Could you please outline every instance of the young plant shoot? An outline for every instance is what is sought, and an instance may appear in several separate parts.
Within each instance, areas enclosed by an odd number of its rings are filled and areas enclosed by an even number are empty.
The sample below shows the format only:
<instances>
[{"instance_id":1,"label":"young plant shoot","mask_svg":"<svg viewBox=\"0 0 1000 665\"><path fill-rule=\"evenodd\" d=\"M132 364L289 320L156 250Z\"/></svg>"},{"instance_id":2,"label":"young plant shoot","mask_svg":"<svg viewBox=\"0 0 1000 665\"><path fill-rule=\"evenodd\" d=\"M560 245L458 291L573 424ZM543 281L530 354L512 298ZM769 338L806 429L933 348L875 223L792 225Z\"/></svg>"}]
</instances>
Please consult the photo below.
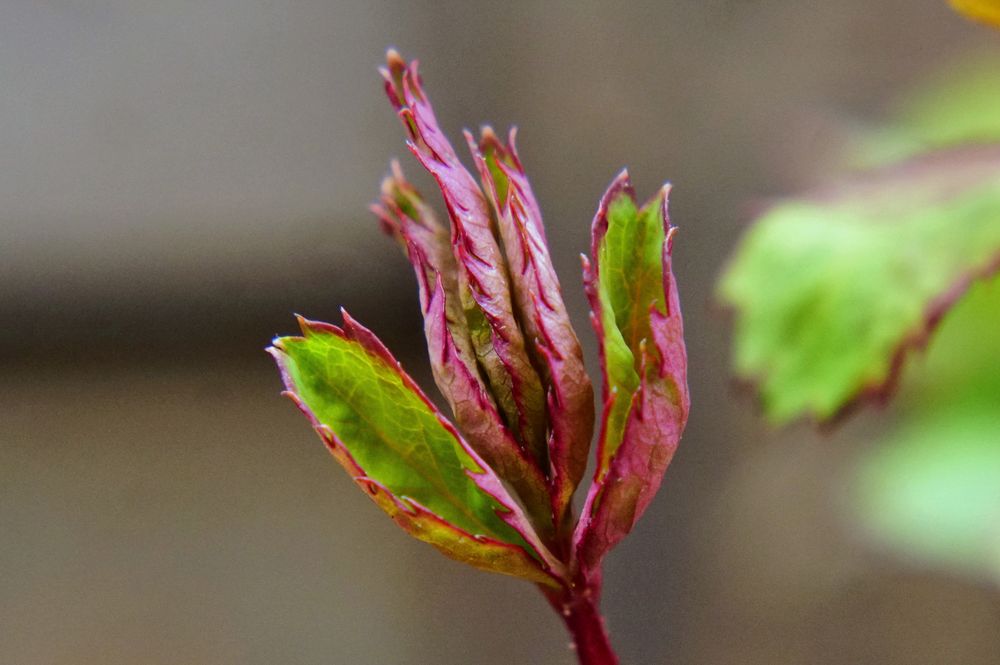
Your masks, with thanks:
<instances>
[{"instance_id":1,"label":"young plant shoot","mask_svg":"<svg viewBox=\"0 0 1000 665\"><path fill-rule=\"evenodd\" d=\"M442 415L374 334L344 312L341 327L300 319L302 336L277 338L270 350L280 368L287 392L355 482L406 531L450 557L488 571L520 577L537 585L568 627L581 664L617 664L599 610L602 560L629 533L652 499L682 435L689 409L682 317L670 260L674 234L667 212L669 187L664 187L643 205L638 204L627 173L622 171L601 199L593 224L591 256L583 258L584 286L591 305L591 321L599 340L603 391L597 433L596 469L579 516L571 502L587 466L595 422L593 390L549 254L540 211L516 149L513 130L505 143L488 127L477 136L464 132L476 175L467 170L437 122L416 67L390 49L383 73L386 93L405 129L409 150L439 184L448 218L442 223L394 161L373 209L386 232L398 241L415 272L433 376L453 415Z\"/></svg>"}]
</instances>

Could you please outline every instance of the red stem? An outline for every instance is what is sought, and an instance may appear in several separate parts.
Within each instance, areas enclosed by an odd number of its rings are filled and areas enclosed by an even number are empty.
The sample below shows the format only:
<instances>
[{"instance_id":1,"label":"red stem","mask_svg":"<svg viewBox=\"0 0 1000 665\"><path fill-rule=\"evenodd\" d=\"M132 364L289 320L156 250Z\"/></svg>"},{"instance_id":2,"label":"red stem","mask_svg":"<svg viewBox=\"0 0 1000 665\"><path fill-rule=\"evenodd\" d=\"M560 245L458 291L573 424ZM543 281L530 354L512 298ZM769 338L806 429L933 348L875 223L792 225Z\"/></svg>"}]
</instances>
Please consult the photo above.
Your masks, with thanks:
<instances>
[{"instance_id":1,"label":"red stem","mask_svg":"<svg viewBox=\"0 0 1000 665\"><path fill-rule=\"evenodd\" d=\"M611 646L602 615L599 610L600 582L592 582L587 585L578 585L559 591L543 588L542 590L552 606L561 617L571 635L580 665L618 665L619 661Z\"/></svg>"}]
</instances>

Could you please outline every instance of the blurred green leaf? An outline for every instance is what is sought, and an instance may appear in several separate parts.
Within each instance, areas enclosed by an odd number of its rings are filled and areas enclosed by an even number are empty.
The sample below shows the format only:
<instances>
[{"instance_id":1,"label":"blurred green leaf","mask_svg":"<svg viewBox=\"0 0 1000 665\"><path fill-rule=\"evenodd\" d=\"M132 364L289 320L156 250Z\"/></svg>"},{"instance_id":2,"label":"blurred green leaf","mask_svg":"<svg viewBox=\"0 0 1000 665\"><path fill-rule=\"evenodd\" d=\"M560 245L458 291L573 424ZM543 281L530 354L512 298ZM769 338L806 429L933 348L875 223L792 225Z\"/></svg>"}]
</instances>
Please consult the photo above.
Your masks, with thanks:
<instances>
[{"instance_id":1,"label":"blurred green leaf","mask_svg":"<svg viewBox=\"0 0 1000 665\"><path fill-rule=\"evenodd\" d=\"M962 145L982 144L1000 141L1000 53L990 52L964 58L943 68L901 99L883 126L867 133L849 146L848 162L855 167L872 167L890 164L934 150Z\"/></svg>"},{"instance_id":2,"label":"blurred green leaf","mask_svg":"<svg viewBox=\"0 0 1000 665\"><path fill-rule=\"evenodd\" d=\"M740 378L757 382L766 415L779 424L805 414L819 420L831 419L864 397L886 398L906 371L892 429L859 461L854 498L862 522L875 539L925 563L1000 582L1000 336L1000 277L990 277L1000 270L1000 60L994 57L949 69L907 98L889 125L852 145L854 165L870 167L850 182L809 197L781 202L763 215L747 235L720 284L720 298L735 310L735 366ZM930 342L927 354L911 353Z\"/></svg>"},{"instance_id":3,"label":"blurred green leaf","mask_svg":"<svg viewBox=\"0 0 1000 665\"><path fill-rule=\"evenodd\" d=\"M900 403L900 423L880 444L862 458L858 472L855 497L861 520L873 537L919 561L979 577L987 576L1000 583L1000 341L995 336L1000 327L1000 278L975 286L946 317L930 345L926 359L918 364Z\"/></svg>"},{"instance_id":4,"label":"blurred green leaf","mask_svg":"<svg viewBox=\"0 0 1000 665\"><path fill-rule=\"evenodd\" d=\"M908 422L862 460L857 495L862 521L876 538L919 560L977 576L987 575L1000 583L1000 417L995 404L993 413L942 412Z\"/></svg>"},{"instance_id":5,"label":"blurred green leaf","mask_svg":"<svg viewBox=\"0 0 1000 665\"><path fill-rule=\"evenodd\" d=\"M766 213L749 232L720 283L720 297L735 310L735 361L737 374L744 380L758 382L765 411L774 422L781 423L803 415L829 420L861 396L885 396L893 387L906 352L921 343L941 312L960 294L963 281L991 269L1000 256L1000 149L984 149L914 161L820 197L783 202Z\"/></svg>"}]
</instances>

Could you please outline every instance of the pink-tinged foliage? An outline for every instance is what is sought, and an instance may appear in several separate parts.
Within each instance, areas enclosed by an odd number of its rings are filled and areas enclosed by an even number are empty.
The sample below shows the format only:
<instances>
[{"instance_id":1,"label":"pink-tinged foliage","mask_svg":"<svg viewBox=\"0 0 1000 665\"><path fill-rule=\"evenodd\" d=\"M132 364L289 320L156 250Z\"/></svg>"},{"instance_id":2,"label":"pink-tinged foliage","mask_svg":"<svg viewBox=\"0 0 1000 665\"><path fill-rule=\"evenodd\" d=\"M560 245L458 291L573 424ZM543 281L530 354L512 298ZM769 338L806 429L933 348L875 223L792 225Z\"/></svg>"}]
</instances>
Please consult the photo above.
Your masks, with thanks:
<instances>
[{"instance_id":1,"label":"pink-tinged foliage","mask_svg":"<svg viewBox=\"0 0 1000 665\"><path fill-rule=\"evenodd\" d=\"M482 460L434 405L373 333L342 311L343 328L299 318L303 336L279 338L269 350L279 366L285 386L285 393L305 415L333 455L360 487L408 533L435 546L446 555L480 568L531 579L542 584L553 584L560 579L562 566L539 539L519 505L510 495L494 471ZM349 354L362 357L371 370L384 376L377 381L384 384L387 371L437 421L443 433L464 461L464 472L477 488L498 507L494 513L521 538L522 543L502 539L505 534L488 535L464 529L438 515L415 499L395 492L390 488L395 474L382 472L385 478L375 478L356 461L350 451L355 442L348 438L364 425L339 424L340 434L321 415L326 396L318 394L302 377L324 371L311 366L344 349ZM322 349L324 353L310 357L300 352L323 341L337 343ZM374 455L390 455L395 451L388 446ZM400 465L407 464L408 453L396 457ZM457 505L463 497L446 497ZM489 529L489 523L481 522L481 530ZM385 439L387 427L378 433ZM388 415L383 415L380 422L388 422ZM335 376L342 382L349 377ZM399 441L404 447L409 442Z\"/></svg>"},{"instance_id":2,"label":"pink-tinged foliage","mask_svg":"<svg viewBox=\"0 0 1000 665\"><path fill-rule=\"evenodd\" d=\"M527 338L535 341L536 366L542 367L542 379L546 389L548 418L550 431L548 440L549 474L556 524L563 521L574 491L586 468L594 417L593 391L585 369L579 341L570 323L561 294L561 289L547 248L540 210L516 151L514 129L510 133L508 145L504 145L488 126L477 145L467 131L466 138L497 218L514 289L515 303Z\"/></svg>"},{"instance_id":3,"label":"pink-tinged foliage","mask_svg":"<svg viewBox=\"0 0 1000 665\"><path fill-rule=\"evenodd\" d=\"M598 463L575 538L580 564L584 571L597 569L604 555L627 535L646 509L659 488L663 475L672 459L687 420L690 403L686 374L687 366L679 298L672 270L672 244L676 229L670 225L668 210L669 186L665 188L630 219L623 216L618 223L636 223L645 215L663 226L658 245L661 271L652 285L662 290L661 303L632 303L646 308L645 319L639 327L649 331L650 336L628 346L633 353L638 385L631 394L616 384L614 364L617 360L609 348L613 332L605 326L620 324L609 312L614 298L601 282L601 269L623 270L623 265L604 266L584 259L585 286L592 309L592 322L600 340L604 382L604 405L598 453ZM635 194L627 175L624 171L612 184L602 200L593 225L593 256L599 259L609 231L612 204L627 199L636 211ZM616 408L626 414L620 440L612 431L610 420ZM632 312L644 311L637 306Z\"/></svg>"},{"instance_id":4,"label":"pink-tinged foliage","mask_svg":"<svg viewBox=\"0 0 1000 665\"><path fill-rule=\"evenodd\" d=\"M477 335L476 329L470 331L474 347L499 406L521 442L541 464L546 459L544 409L544 395L540 379L530 361L522 331L514 316L510 281L501 249L494 235L494 225L488 202L478 184L461 162L438 125L428 98L422 87L416 63L407 64L394 52L390 52L383 74L387 94L409 135L409 147L418 160L436 179L442 191L452 226L452 242L459 265L460 293L466 310L477 308L476 315L485 319L488 329Z\"/></svg>"},{"instance_id":5,"label":"pink-tinged foliage","mask_svg":"<svg viewBox=\"0 0 1000 665\"><path fill-rule=\"evenodd\" d=\"M398 164L394 162L391 175L383 181L381 203L373 207L385 229L402 241L416 273L432 370L437 384L452 410L457 423L469 442L491 467L509 482L523 501L537 529L549 541L554 535L545 477L537 461L521 447L508 430L480 377L459 298L455 264L447 231L441 227L414 187L406 181Z\"/></svg>"},{"instance_id":6,"label":"pink-tinged foliage","mask_svg":"<svg viewBox=\"0 0 1000 665\"><path fill-rule=\"evenodd\" d=\"M513 130L505 143L487 126L478 139L464 133L480 182L465 168L437 123L416 67L390 50L384 70L385 89L408 134L410 150L435 179L444 198L449 224L443 225L395 161L373 209L386 232L399 241L415 272L433 376L454 415L456 426L439 413L375 335L345 314L343 328L301 320L303 336L278 338L271 349L290 395L355 482L406 531L454 558L483 569L518 576L538 584L568 625L583 665L617 664L598 610L603 556L627 535L652 500L677 447L689 410L682 318L670 261L674 234L667 212L667 186L640 209L626 173L619 175L602 199L593 226L593 257L584 259L584 283L601 352L603 395L595 474L580 519L575 519L571 499L586 469L594 427L593 391L547 247L541 212L517 152Z\"/></svg>"}]
</instances>

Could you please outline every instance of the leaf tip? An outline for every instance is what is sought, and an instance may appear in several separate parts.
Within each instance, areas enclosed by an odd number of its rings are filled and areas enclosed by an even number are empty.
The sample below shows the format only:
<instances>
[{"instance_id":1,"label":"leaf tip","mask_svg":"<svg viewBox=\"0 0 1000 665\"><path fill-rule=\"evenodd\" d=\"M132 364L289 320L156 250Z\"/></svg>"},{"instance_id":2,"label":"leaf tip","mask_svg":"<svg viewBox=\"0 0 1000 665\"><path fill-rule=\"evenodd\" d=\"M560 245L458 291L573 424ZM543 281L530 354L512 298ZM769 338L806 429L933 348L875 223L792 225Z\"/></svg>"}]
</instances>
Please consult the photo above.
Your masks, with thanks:
<instances>
[{"instance_id":1,"label":"leaf tip","mask_svg":"<svg viewBox=\"0 0 1000 665\"><path fill-rule=\"evenodd\" d=\"M331 324L311 320L297 313L293 316L295 316L300 329L304 336L310 336L318 332L342 332Z\"/></svg>"},{"instance_id":2,"label":"leaf tip","mask_svg":"<svg viewBox=\"0 0 1000 665\"><path fill-rule=\"evenodd\" d=\"M366 338L374 335L365 328L345 309L342 305L339 309L343 324L343 332L348 338L364 342L363 336Z\"/></svg>"},{"instance_id":3,"label":"leaf tip","mask_svg":"<svg viewBox=\"0 0 1000 665\"><path fill-rule=\"evenodd\" d=\"M599 216L605 216L612 203L624 194L629 196L634 199L634 193L629 172L626 166L616 175L607 189L600 202L599 209Z\"/></svg>"},{"instance_id":4,"label":"leaf tip","mask_svg":"<svg viewBox=\"0 0 1000 665\"><path fill-rule=\"evenodd\" d=\"M405 60L395 47L390 46L386 52L386 61L390 68L405 68Z\"/></svg>"},{"instance_id":5,"label":"leaf tip","mask_svg":"<svg viewBox=\"0 0 1000 665\"><path fill-rule=\"evenodd\" d=\"M673 186L671 182L667 181L661 187L658 194L662 197L664 210L668 207L669 199Z\"/></svg>"},{"instance_id":6,"label":"leaf tip","mask_svg":"<svg viewBox=\"0 0 1000 665\"><path fill-rule=\"evenodd\" d=\"M279 337L275 337L270 344L263 350L276 361L280 362L280 356L284 355L283 342L282 343L283 338Z\"/></svg>"},{"instance_id":7,"label":"leaf tip","mask_svg":"<svg viewBox=\"0 0 1000 665\"><path fill-rule=\"evenodd\" d=\"M669 219L667 220L668 226L665 241L665 252L667 256L672 256L674 239L678 231L678 227L669 224Z\"/></svg>"},{"instance_id":8,"label":"leaf tip","mask_svg":"<svg viewBox=\"0 0 1000 665\"><path fill-rule=\"evenodd\" d=\"M488 146L493 147L499 150L502 149L502 143L492 126L487 124L481 126L480 131L480 146L483 147Z\"/></svg>"}]
</instances>

